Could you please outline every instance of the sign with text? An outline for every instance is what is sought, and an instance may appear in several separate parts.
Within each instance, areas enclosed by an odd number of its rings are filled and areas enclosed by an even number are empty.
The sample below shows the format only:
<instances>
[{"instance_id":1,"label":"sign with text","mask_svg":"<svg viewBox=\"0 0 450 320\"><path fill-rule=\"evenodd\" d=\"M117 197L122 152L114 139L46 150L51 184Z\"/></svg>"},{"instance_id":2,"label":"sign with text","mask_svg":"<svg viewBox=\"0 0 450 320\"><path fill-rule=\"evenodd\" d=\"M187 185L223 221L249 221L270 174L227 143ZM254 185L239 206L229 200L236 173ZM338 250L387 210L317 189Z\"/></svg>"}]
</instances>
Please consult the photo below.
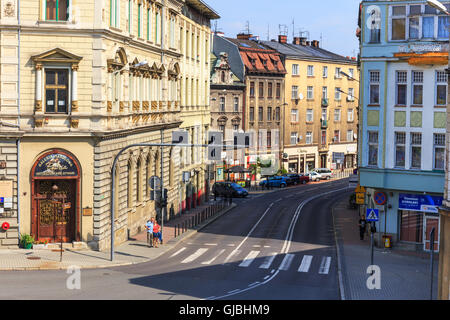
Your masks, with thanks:
<instances>
[{"instance_id":1,"label":"sign with text","mask_svg":"<svg viewBox=\"0 0 450 320\"><path fill-rule=\"evenodd\" d=\"M399 209L402 210L417 211L431 213L438 213L438 207L442 205L443 197L437 196L426 195L412 194L399 194Z\"/></svg>"}]
</instances>

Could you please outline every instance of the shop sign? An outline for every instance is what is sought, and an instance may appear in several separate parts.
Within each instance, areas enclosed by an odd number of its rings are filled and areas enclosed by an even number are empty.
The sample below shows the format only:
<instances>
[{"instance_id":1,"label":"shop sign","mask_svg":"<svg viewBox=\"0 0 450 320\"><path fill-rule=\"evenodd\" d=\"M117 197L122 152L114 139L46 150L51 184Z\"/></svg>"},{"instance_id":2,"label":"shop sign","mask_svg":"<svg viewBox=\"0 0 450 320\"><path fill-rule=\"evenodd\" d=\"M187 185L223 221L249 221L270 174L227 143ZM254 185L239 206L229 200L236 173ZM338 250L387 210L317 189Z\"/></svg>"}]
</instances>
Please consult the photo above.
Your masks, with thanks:
<instances>
[{"instance_id":1,"label":"shop sign","mask_svg":"<svg viewBox=\"0 0 450 320\"><path fill-rule=\"evenodd\" d=\"M36 177L55 176L78 176L78 171L76 166L72 159L67 156L63 154L56 153L54 154L50 154L44 157L37 163L34 174Z\"/></svg>"},{"instance_id":2,"label":"shop sign","mask_svg":"<svg viewBox=\"0 0 450 320\"><path fill-rule=\"evenodd\" d=\"M437 196L424 195L412 194L399 194L399 209L402 210L417 211L431 213L438 213L438 207L442 205L443 197Z\"/></svg>"}]
</instances>

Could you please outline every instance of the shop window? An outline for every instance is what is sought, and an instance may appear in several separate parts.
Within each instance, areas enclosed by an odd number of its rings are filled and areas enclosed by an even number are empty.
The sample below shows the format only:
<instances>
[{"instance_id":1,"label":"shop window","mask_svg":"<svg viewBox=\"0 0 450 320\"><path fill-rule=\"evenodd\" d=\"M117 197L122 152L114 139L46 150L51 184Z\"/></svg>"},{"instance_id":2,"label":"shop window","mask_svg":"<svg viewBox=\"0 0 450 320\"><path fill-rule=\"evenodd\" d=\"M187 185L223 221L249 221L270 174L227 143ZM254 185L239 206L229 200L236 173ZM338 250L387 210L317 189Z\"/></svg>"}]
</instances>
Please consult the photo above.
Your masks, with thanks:
<instances>
[{"instance_id":1,"label":"shop window","mask_svg":"<svg viewBox=\"0 0 450 320\"><path fill-rule=\"evenodd\" d=\"M68 113L68 69L45 69L45 112L48 113Z\"/></svg>"},{"instance_id":2,"label":"shop window","mask_svg":"<svg viewBox=\"0 0 450 320\"><path fill-rule=\"evenodd\" d=\"M400 218L400 241L419 243L422 243L423 237L423 214L418 212L402 210L399 212Z\"/></svg>"}]
</instances>

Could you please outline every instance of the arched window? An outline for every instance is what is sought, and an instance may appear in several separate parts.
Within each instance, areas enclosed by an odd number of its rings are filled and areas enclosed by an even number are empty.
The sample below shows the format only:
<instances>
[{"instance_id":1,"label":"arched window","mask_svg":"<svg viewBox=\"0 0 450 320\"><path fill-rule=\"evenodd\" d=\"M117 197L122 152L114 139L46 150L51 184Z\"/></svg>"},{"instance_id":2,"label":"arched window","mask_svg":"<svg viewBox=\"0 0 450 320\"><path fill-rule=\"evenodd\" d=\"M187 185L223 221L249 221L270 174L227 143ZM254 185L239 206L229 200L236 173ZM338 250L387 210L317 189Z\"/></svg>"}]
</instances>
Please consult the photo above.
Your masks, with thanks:
<instances>
[{"instance_id":1,"label":"arched window","mask_svg":"<svg viewBox=\"0 0 450 320\"><path fill-rule=\"evenodd\" d=\"M141 158L139 158L137 163L136 176L136 203L138 203L142 201L142 163Z\"/></svg>"},{"instance_id":2,"label":"arched window","mask_svg":"<svg viewBox=\"0 0 450 320\"><path fill-rule=\"evenodd\" d=\"M127 207L130 208L133 206L133 189L134 183L133 185L134 171L134 167L132 163L131 159L130 159L127 166L128 179L127 182Z\"/></svg>"},{"instance_id":3,"label":"arched window","mask_svg":"<svg viewBox=\"0 0 450 320\"><path fill-rule=\"evenodd\" d=\"M120 187L120 173L119 162L116 166L115 171L115 181L114 188L115 186L114 199L115 203L114 208L114 214L115 212L114 218L117 218L118 216L118 212L120 207L119 203Z\"/></svg>"},{"instance_id":4,"label":"arched window","mask_svg":"<svg viewBox=\"0 0 450 320\"><path fill-rule=\"evenodd\" d=\"M224 83L225 81L225 73L223 70L221 73L221 82Z\"/></svg>"},{"instance_id":5,"label":"arched window","mask_svg":"<svg viewBox=\"0 0 450 320\"><path fill-rule=\"evenodd\" d=\"M170 152L169 161L169 186L172 187L174 183L174 161L175 163L174 156L174 149L172 148Z\"/></svg>"}]
</instances>

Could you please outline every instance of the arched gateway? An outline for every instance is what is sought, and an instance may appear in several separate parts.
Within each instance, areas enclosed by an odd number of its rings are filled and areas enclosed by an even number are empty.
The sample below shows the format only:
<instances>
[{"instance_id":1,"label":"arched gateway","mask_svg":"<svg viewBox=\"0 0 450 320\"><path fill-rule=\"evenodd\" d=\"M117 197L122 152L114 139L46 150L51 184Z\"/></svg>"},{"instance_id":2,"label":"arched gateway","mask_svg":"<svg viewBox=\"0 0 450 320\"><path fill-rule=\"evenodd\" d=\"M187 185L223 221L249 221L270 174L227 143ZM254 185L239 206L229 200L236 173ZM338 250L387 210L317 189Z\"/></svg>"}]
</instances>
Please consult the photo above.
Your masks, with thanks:
<instances>
[{"instance_id":1,"label":"arched gateway","mask_svg":"<svg viewBox=\"0 0 450 320\"><path fill-rule=\"evenodd\" d=\"M32 226L31 231L36 240L54 242L65 242L80 241L80 216L79 212L80 194L80 180L81 172L79 163L75 157L68 152L58 149L54 149L40 156L32 167L31 174Z\"/></svg>"}]
</instances>

